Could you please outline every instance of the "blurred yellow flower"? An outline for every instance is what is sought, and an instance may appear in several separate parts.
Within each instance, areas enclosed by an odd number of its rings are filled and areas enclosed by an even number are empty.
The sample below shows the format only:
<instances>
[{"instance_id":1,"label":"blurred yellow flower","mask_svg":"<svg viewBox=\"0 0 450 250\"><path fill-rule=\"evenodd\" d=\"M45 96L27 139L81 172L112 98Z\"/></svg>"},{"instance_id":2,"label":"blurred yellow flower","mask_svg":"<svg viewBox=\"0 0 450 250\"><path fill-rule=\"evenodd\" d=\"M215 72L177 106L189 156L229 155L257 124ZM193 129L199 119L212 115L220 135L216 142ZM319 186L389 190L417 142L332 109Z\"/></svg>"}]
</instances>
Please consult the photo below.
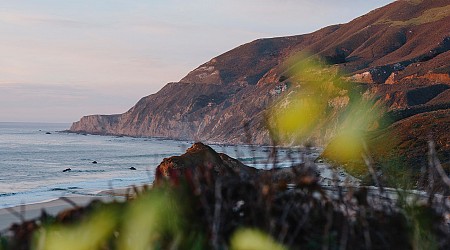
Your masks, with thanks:
<instances>
[{"instance_id":1,"label":"blurred yellow flower","mask_svg":"<svg viewBox=\"0 0 450 250\"><path fill-rule=\"evenodd\" d=\"M286 93L272 107L269 111L268 126L275 143L282 144L301 144L313 136L317 137L322 141L331 143L326 147L326 158L342 164L350 161L361 160L364 149L363 145L367 143L365 133L371 129L375 128L383 110L368 98L357 92L354 85L350 85L343 80L336 67L328 66L322 63L316 58L303 54L288 59L285 65L286 70L282 73L285 77L284 81L288 81L291 87L290 92Z\"/></svg>"},{"instance_id":2,"label":"blurred yellow flower","mask_svg":"<svg viewBox=\"0 0 450 250\"><path fill-rule=\"evenodd\" d=\"M276 106L272 111L272 123L274 123L276 128L276 133L281 137L288 137L297 139L301 139L305 136L308 135L315 126L324 111L325 106L320 102L316 99L312 98L302 98L302 99L293 101L287 104L285 108L279 110Z\"/></svg>"},{"instance_id":3,"label":"blurred yellow flower","mask_svg":"<svg viewBox=\"0 0 450 250\"><path fill-rule=\"evenodd\" d=\"M42 228L39 233L35 250L88 250L99 249L110 237L117 222L117 213L113 210L105 210L103 209L93 214L88 218L79 224L72 226L55 226L48 229Z\"/></svg>"},{"instance_id":4,"label":"blurred yellow flower","mask_svg":"<svg viewBox=\"0 0 450 250\"><path fill-rule=\"evenodd\" d=\"M287 250L287 248L282 245L278 243L268 235L258 230L254 229L242 229L235 232L231 239L231 250Z\"/></svg>"}]
</instances>

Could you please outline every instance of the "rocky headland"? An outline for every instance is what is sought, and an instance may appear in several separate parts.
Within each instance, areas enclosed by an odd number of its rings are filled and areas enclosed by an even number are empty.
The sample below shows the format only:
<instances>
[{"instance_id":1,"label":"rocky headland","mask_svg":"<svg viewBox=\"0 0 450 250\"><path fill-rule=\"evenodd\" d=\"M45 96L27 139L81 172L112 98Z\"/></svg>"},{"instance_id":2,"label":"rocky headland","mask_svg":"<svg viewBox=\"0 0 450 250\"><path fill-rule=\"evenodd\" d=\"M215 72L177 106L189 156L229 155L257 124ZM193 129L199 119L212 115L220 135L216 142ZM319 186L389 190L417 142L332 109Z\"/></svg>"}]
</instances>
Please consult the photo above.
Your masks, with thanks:
<instances>
[{"instance_id":1,"label":"rocky headland","mask_svg":"<svg viewBox=\"0 0 450 250\"><path fill-rule=\"evenodd\" d=\"M271 144L271 135L266 126L267 109L276 101L294 91L302 91L295 87L296 79L292 73L292 65L285 62L299 53L319 58L343 80L347 83L336 87L338 94L328 102L329 117L336 117L347 108L351 98L358 96L375 100L375 104L387 107L384 114L388 121L373 128L373 140L398 134L401 139L393 141L389 148L394 151L384 152L382 147L376 152L393 155L405 155L410 162L416 165L426 163L426 141L431 139L436 142L439 155L444 162L450 160L449 125L450 111L450 3L446 0L428 1L397 1L355 19L348 23L330 26L309 34L295 36L261 39L242 45L210 60L189 73L178 82L169 83L156 93L142 98L129 110L122 114L85 116L71 126L70 132L106 135L121 135L139 137L157 137L237 144L242 143ZM336 133L330 125L330 130L313 132L308 141L325 147L326 137L331 137Z\"/></svg>"}]
</instances>

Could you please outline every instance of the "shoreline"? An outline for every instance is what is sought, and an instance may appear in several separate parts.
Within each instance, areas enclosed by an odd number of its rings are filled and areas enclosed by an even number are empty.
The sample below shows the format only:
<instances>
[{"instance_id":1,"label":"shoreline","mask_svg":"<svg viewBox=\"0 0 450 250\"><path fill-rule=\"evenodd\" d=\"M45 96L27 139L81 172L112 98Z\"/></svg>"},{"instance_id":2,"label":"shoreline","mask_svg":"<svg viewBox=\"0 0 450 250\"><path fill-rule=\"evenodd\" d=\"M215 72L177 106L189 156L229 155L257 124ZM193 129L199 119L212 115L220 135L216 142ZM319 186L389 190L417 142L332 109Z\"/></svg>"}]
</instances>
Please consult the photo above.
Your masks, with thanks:
<instances>
[{"instance_id":1,"label":"shoreline","mask_svg":"<svg viewBox=\"0 0 450 250\"><path fill-rule=\"evenodd\" d=\"M3 208L0 208L0 234L6 233L11 226L15 223L21 223L22 221L19 217L19 215L23 217L24 221L27 221L35 219L39 217L43 211L52 216L54 216L63 211L68 209L75 208L71 202L79 206L85 206L95 200L99 200L103 202L111 202L115 200L122 201L126 199L127 194L133 195L135 192L133 188L127 187L128 188L111 189L99 191L94 195L75 195L63 196L50 200ZM143 187L137 187L139 191L143 190ZM70 200L70 203L66 200Z\"/></svg>"},{"instance_id":2,"label":"shoreline","mask_svg":"<svg viewBox=\"0 0 450 250\"><path fill-rule=\"evenodd\" d=\"M274 145L267 143L258 144L240 143L235 143L215 141L188 139L178 138L159 136L136 136L124 134L108 133L99 133L84 131L73 131L69 129L65 130L57 131L54 132L65 134L74 134L86 136L91 136L122 137L138 139L153 139L157 141L169 141L184 142L190 144L192 144L198 141L206 144L210 146L216 146L233 147L237 146L250 147L262 147L266 148L289 149L304 149L308 147L302 145L298 146L280 145ZM323 145L317 145L310 147L314 150L319 151L323 151L324 147Z\"/></svg>"}]
</instances>

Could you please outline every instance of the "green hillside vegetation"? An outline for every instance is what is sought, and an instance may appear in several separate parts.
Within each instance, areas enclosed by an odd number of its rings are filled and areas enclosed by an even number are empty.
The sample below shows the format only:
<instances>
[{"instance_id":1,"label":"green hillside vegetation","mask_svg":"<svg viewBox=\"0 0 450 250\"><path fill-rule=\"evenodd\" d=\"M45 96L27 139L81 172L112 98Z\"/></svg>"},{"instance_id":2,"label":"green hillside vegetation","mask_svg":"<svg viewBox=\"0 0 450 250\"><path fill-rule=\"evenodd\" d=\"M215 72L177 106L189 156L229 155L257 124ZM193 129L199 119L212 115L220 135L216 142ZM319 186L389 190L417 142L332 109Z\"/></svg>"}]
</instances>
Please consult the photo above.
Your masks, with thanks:
<instances>
[{"instance_id":1,"label":"green hillside vegetation","mask_svg":"<svg viewBox=\"0 0 450 250\"><path fill-rule=\"evenodd\" d=\"M438 21L447 17L450 16L450 5L426 10L418 17L412 18L408 20L403 21L401 20L380 20L376 23L374 24L384 24L396 26L408 26L412 25L413 26L425 24Z\"/></svg>"}]
</instances>

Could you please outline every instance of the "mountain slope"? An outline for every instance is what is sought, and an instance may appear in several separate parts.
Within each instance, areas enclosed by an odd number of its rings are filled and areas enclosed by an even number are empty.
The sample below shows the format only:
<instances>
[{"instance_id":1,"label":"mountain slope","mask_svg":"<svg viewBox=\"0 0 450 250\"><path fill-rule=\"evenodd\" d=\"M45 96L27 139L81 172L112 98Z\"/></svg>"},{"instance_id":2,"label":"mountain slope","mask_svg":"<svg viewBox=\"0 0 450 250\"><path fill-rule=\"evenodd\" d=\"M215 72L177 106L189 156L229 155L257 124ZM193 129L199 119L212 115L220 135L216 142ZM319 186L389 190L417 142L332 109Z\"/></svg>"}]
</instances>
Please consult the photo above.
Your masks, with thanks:
<instances>
[{"instance_id":1,"label":"mountain slope","mask_svg":"<svg viewBox=\"0 0 450 250\"><path fill-rule=\"evenodd\" d=\"M143 98L126 113L118 115L101 115L85 116L71 126L70 131L81 133L104 134L135 136L149 136L230 143L253 143L266 144L270 143L270 136L264 125L265 111L271 103L288 92L291 81L288 67L284 62L290 57L299 53L307 53L312 56L318 56L341 71L347 79L356 84L346 87L347 92L356 89L360 95L367 95L377 98L379 103L386 103L397 122L417 114L439 110L445 113L449 113L450 63L450 0L428 0L426 1L396 1L384 7L377 9L346 24L330 26L309 34L287 37L261 39L245 44L216 57L195 69L177 83L169 83L158 92ZM350 94L345 94L331 101L330 108L338 111L345 107ZM444 150L450 150L449 142L444 142L439 146Z\"/></svg>"}]
</instances>

